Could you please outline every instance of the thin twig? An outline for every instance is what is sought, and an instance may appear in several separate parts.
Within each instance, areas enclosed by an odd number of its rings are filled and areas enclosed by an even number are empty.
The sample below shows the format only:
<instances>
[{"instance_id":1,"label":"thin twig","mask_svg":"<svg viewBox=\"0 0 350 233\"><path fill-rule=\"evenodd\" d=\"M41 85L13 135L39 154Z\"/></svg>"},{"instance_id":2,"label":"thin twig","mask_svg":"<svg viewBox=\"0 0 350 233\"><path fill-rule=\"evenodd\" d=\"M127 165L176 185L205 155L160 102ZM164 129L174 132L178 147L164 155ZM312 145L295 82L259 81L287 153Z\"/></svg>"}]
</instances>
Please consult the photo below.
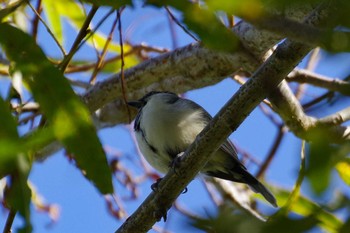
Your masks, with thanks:
<instances>
[{"instance_id":1,"label":"thin twig","mask_svg":"<svg viewBox=\"0 0 350 233\"><path fill-rule=\"evenodd\" d=\"M10 211L7 218L4 228L3 233L10 233L13 231L11 230L13 223L14 219L16 215L16 211L10 210Z\"/></svg>"},{"instance_id":2,"label":"thin twig","mask_svg":"<svg viewBox=\"0 0 350 233\"><path fill-rule=\"evenodd\" d=\"M319 54L320 50L319 48L315 48L311 53L308 59L305 69L309 71L313 71L315 69L316 65L319 60ZM301 100L305 92L306 88L307 87L303 84L305 83L300 83L302 84L299 84L295 92L295 95L297 99Z\"/></svg>"},{"instance_id":3,"label":"thin twig","mask_svg":"<svg viewBox=\"0 0 350 233\"><path fill-rule=\"evenodd\" d=\"M132 121L131 117L131 113L129 107L127 103L126 90L126 84L124 72L125 61L124 60L124 53L123 42L122 29L121 14L124 8L123 6L122 8L118 9L117 12L117 17L119 20L118 28L119 32L119 37L121 52L121 79L122 95L124 103L127 109L129 121L130 122Z\"/></svg>"},{"instance_id":4,"label":"thin twig","mask_svg":"<svg viewBox=\"0 0 350 233\"><path fill-rule=\"evenodd\" d=\"M124 58L130 55L134 54L138 54L142 52L142 51L149 52L154 52L159 53L161 54L169 51L169 50L165 48L161 48L153 47L141 44L142 45L138 45L131 47L133 48L125 52L124 53ZM95 67L97 65L94 63L90 63L92 64L88 64L79 66L69 65L65 72L66 73L72 73L86 71ZM102 69L108 64L112 63L121 59L121 55L120 54L118 55L105 60L101 65L101 69Z\"/></svg>"},{"instance_id":5,"label":"thin twig","mask_svg":"<svg viewBox=\"0 0 350 233\"><path fill-rule=\"evenodd\" d=\"M182 28L182 30L196 41L198 42L199 40L185 27L180 23L172 13L168 7L166 6L165 8L169 15L176 24L181 28Z\"/></svg>"},{"instance_id":6,"label":"thin twig","mask_svg":"<svg viewBox=\"0 0 350 233\"><path fill-rule=\"evenodd\" d=\"M102 66L102 65L104 62L105 55L107 54L107 50L110 43L113 37L114 32L118 21L118 17L116 17L112 24L112 26L106 42L104 45L103 49L96 64L90 79L89 82L90 84L94 84L96 80L97 73L101 70Z\"/></svg>"},{"instance_id":7,"label":"thin twig","mask_svg":"<svg viewBox=\"0 0 350 233\"><path fill-rule=\"evenodd\" d=\"M295 184L293 189L287 201L283 207L275 214L278 215L284 215L288 214L289 210L291 209L292 205L297 199L299 196L301 185L304 179L305 175L306 164L305 159L305 142L303 139L302 143L301 152L301 159L299 172L298 177Z\"/></svg>"},{"instance_id":8,"label":"thin twig","mask_svg":"<svg viewBox=\"0 0 350 233\"><path fill-rule=\"evenodd\" d=\"M58 40L50 29L48 25L46 23L42 18L40 15L40 13L31 5L29 1L28 0L28 5L32 10L35 14L36 16L42 23L51 37L52 37L54 41L57 45L61 51L64 56L66 56L66 52L63 47L59 42Z\"/></svg>"},{"instance_id":9,"label":"thin twig","mask_svg":"<svg viewBox=\"0 0 350 233\"><path fill-rule=\"evenodd\" d=\"M177 48L178 44L177 46L177 40L176 31L174 26L174 22L173 18L169 12L171 11L166 7L165 7L168 13L168 19L170 32L172 40L172 47L173 49Z\"/></svg>"},{"instance_id":10,"label":"thin twig","mask_svg":"<svg viewBox=\"0 0 350 233\"><path fill-rule=\"evenodd\" d=\"M265 106L266 105L261 104L259 106L260 109L271 122L277 126L278 126L279 128L282 123L281 124L281 120L276 117L275 116L272 111ZM267 106L272 107L268 105L267 105Z\"/></svg>"},{"instance_id":11,"label":"thin twig","mask_svg":"<svg viewBox=\"0 0 350 233\"><path fill-rule=\"evenodd\" d=\"M331 91L335 91L340 93L344 95L350 96L350 82L348 81L337 78L333 78L305 70L300 69L296 69L290 73L287 78L287 81L291 81L301 83L305 83L319 87L327 89Z\"/></svg>"},{"instance_id":12,"label":"thin twig","mask_svg":"<svg viewBox=\"0 0 350 233\"><path fill-rule=\"evenodd\" d=\"M31 33L34 39L36 40L38 31L38 27L39 19L38 14L40 15L42 11L42 0L38 0L37 2L36 11L39 13L37 14L36 14L32 21L32 33Z\"/></svg>"},{"instance_id":13,"label":"thin twig","mask_svg":"<svg viewBox=\"0 0 350 233\"><path fill-rule=\"evenodd\" d=\"M258 178L264 175L264 174L271 163L273 159L276 154L276 152L280 146L285 134L285 128L282 124L279 128L279 131L269 152L264 162L261 166L259 170L256 175L256 178Z\"/></svg>"},{"instance_id":14,"label":"thin twig","mask_svg":"<svg viewBox=\"0 0 350 233\"><path fill-rule=\"evenodd\" d=\"M304 104L302 106L305 111L306 113L308 109L317 104L326 99L329 99L334 97L334 92L332 91L328 91L330 92L327 92L316 98L312 100L311 101Z\"/></svg>"},{"instance_id":15,"label":"thin twig","mask_svg":"<svg viewBox=\"0 0 350 233\"><path fill-rule=\"evenodd\" d=\"M76 50L77 52L90 38L90 37L94 35L95 33L99 28L105 21L114 11L114 9L112 9L96 24L95 28L91 31L89 33L78 46Z\"/></svg>"},{"instance_id":16,"label":"thin twig","mask_svg":"<svg viewBox=\"0 0 350 233\"><path fill-rule=\"evenodd\" d=\"M94 5L93 5L79 32L69 52L58 66L61 71L64 71L68 65L74 55L78 50L79 49L79 45L87 35L89 26L92 19L96 13L99 7Z\"/></svg>"}]
</instances>

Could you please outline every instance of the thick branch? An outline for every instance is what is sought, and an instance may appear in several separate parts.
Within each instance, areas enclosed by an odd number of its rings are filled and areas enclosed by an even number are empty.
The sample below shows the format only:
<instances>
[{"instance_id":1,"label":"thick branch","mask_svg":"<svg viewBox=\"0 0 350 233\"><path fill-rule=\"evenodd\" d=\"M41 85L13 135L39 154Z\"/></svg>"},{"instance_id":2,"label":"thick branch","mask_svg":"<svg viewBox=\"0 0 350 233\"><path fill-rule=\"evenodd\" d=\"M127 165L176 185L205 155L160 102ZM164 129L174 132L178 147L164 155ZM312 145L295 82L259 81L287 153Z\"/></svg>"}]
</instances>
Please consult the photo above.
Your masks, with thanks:
<instances>
[{"instance_id":1,"label":"thick branch","mask_svg":"<svg viewBox=\"0 0 350 233\"><path fill-rule=\"evenodd\" d=\"M306 43L311 46L316 47L320 47L324 48L333 52L341 52L350 51L350 44L347 42L350 41L350 33L341 31L335 31L328 29L321 29L283 17L279 15L264 13L259 18L254 18L244 15L239 15L242 19L253 24L253 25L262 30L267 30L273 33L282 37L287 37L293 40L300 42Z\"/></svg>"},{"instance_id":2,"label":"thick branch","mask_svg":"<svg viewBox=\"0 0 350 233\"><path fill-rule=\"evenodd\" d=\"M242 67L247 67L252 70L258 63L250 55L246 50L242 49L233 54L221 53L215 52L202 47L198 44L193 44L182 48L177 49L169 53L163 54L157 57L144 62L132 68L125 71L125 79L127 80L128 92L128 97L133 99L141 96L153 89L170 89L176 92L180 87L182 91L200 87L204 85L211 85L216 83ZM116 99L121 99L122 96L120 80L120 74L116 74L107 80L96 84L82 97L87 104L92 112L108 103Z\"/></svg>"}]
</instances>

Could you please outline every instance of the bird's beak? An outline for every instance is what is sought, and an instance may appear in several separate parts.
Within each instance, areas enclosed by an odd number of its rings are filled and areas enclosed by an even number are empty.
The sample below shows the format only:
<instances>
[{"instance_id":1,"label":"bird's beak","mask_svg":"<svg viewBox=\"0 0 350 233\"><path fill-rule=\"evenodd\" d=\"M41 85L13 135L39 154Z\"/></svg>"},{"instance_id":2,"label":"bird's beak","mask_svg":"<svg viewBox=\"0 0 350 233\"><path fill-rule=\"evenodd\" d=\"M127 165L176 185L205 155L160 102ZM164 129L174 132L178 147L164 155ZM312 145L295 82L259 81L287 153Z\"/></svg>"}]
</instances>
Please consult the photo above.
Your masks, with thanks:
<instances>
[{"instance_id":1,"label":"bird's beak","mask_svg":"<svg viewBox=\"0 0 350 233\"><path fill-rule=\"evenodd\" d=\"M142 107L142 102L140 101L129 101L131 102L127 102L128 105L138 109Z\"/></svg>"}]
</instances>

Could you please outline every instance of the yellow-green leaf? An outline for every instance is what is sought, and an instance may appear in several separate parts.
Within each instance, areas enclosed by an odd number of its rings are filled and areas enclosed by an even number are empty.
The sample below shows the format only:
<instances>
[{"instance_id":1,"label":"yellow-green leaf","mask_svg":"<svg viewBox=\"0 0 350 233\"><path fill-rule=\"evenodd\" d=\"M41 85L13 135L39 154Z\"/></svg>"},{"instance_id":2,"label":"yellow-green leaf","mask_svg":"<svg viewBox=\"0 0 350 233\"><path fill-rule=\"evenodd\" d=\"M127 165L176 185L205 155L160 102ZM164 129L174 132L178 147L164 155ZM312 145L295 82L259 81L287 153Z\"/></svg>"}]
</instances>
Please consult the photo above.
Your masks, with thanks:
<instances>
[{"instance_id":1,"label":"yellow-green leaf","mask_svg":"<svg viewBox=\"0 0 350 233\"><path fill-rule=\"evenodd\" d=\"M336 164L336 169L339 175L346 184L350 186L350 158L347 158L341 161Z\"/></svg>"}]
</instances>

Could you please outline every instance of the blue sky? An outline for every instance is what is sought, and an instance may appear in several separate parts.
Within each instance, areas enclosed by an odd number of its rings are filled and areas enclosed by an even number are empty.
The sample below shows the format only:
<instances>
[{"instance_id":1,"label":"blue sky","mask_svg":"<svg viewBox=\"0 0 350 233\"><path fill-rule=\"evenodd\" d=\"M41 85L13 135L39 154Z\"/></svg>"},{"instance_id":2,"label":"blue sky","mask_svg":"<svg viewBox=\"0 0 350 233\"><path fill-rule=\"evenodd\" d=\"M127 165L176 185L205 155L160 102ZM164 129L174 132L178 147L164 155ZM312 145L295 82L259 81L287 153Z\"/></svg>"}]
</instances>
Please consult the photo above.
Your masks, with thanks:
<instances>
[{"instance_id":1,"label":"blue sky","mask_svg":"<svg viewBox=\"0 0 350 233\"><path fill-rule=\"evenodd\" d=\"M46 232L83 232L87 233L100 232L114 232L123 221L117 220L108 213L105 200L64 155L62 151L55 154L43 162L34 164L29 180L48 203L56 204L60 210L60 216L57 222L50 224L50 220L46 214L32 209L32 220L35 232L39 233ZM149 45L172 48L172 42L165 10L146 7L147 8L126 9L122 16L124 30L131 29L126 35L134 45L145 41ZM263 161L277 132L276 127L264 116L260 110L256 108L230 138L237 145L256 157L259 161ZM267 181L282 187L292 188L298 173L301 141L292 134L288 132L265 177ZM238 90L239 86L232 79L225 79L216 85L188 92L185 96L203 106L210 114L215 115L230 97ZM136 158L135 146L131 140L130 127L122 124L114 127L101 130L99 134L104 147L120 153L122 163L128 165ZM190 184L188 193L180 196L179 201L186 208L198 214L214 213L213 204L204 188L199 177ZM350 60L347 53L331 57L323 56L315 71L333 77L344 77L349 71ZM169 220L165 227L179 232L197 232L186 227L185 219L177 211L172 209L169 213ZM130 215L151 191L150 186L152 182L148 180L140 185L139 198L135 200L128 200L124 202L127 211ZM57 55L57 49L49 39L44 29L40 26L39 43L46 52L51 55ZM182 30L176 27L178 44L180 46L193 42ZM76 34L75 30L65 23L65 31L68 36L67 45L68 49ZM114 178L115 191L117 195L127 198L129 194ZM95 54L91 48L86 48L78 52L77 57L94 58ZM350 190L335 176L331 189L340 187ZM335 105L330 111L326 106L322 114L326 115L337 109L344 107L346 103ZM308 196L313 196L308 186L304 181L302 193ZM8 81L0 78L0 90L3 95ZM0 211L0 226L3 226L7 215L6 211ZM328 202L332 197L332 192L329 192L320 199ZM105 33L109 31L111 19L101 28ZM320 94L319 88L311 89L311 97ZM14 227L21 225L21 220L17 216ZM247 168L254 174L257 169L254 165ZM272 208L266 206L263 210L267 213L273 212ZM87 75L82 74L75 78L86 79ZM141 171L131 166L133 172L137 174ZM99 13L108 11L105 9L100 9ZM112 159L113 155L109 154L107 158ZM164 222L159 225L164 226Z\"/></svg>"}]
</instances>

